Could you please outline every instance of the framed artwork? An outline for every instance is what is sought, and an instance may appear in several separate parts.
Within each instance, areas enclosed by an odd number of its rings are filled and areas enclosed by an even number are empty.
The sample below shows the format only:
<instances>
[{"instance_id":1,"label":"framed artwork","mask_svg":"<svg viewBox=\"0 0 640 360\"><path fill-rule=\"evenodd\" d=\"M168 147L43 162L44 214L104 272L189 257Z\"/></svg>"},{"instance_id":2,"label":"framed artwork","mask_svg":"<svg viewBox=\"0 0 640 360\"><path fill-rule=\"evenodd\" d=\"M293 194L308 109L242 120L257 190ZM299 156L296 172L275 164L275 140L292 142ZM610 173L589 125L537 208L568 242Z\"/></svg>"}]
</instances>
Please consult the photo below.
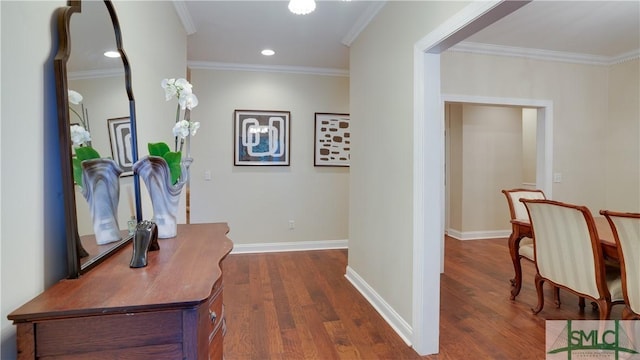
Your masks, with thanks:
<instances>
[{"instance_id":1,"label":"framed artwork","mask_svg":"<svg viewBox=\"0 0 640 360\"><path fill-rule=\"evenodd\" d=\"M350 118L349 114L323 113L315 113L314 166L350 166L350 149L351 145L350 128Z\"/></svg>"},{"instance_id":2,"label":"framed artwork","mask_svg":"<svg viewBox=\"0 0 640 360\"><path fill-rule=\"evenodd\" d=\"M277 166L288 166L290 163L290 112L286 111L234 110L234 165Z\"/></svg>"},{"instance_id":3,"label":"framed artwork","mask_svg":"<svg viewBox=\"0 0 640 360\"><path fill-rule=\"evenodd\" d=\"M120 118L108 119L108 124L109 136L111 147L112 157L123 170L122 176L129 176L133 175L133 168L132 170L133 163L132 159L131 126L129 117L122 117Z\"/></svg>"}]
</instances>

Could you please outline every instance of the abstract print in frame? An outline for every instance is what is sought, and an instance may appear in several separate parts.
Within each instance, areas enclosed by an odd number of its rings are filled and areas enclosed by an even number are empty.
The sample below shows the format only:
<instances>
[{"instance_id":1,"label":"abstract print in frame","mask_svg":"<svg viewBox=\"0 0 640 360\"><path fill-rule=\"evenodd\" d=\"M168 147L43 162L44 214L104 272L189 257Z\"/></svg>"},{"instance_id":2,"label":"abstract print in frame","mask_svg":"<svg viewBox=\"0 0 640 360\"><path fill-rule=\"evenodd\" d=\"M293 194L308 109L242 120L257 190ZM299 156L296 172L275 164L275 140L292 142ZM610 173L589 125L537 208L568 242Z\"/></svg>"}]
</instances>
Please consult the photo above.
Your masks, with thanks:
<instances>
[{"instance_id":1,"label":"abstract print in frame","mask_svg":"<svg viewBox=\"0 0 640 360\"><path fill-rule=\"evenodd\" d=\"M286 111L235 110L234 115L234 165L279 166L288 166L290 163L290 112Z\"/></svg>"},{"instance_id":2,"label":"abstract print in frame","mask_svg":"<svg viewBox=\"0 0 640 360\"><path fill-rule=\"evenodd\" d=\"M315 130L314 153L314 166L350 166L350 149L351 145L350 128L350 114L323 113L315 113Z\"/></svg>"},{"instance_id":3,"label":"abstract print in frame","mask_svg":"<svg viewBox=\"0 0 640 360\"><path fill-rule=\"evenodd\" d=\"M109 137L111 146L111 150L113 158L123 171L121 176L133 176L132 144L131 141L131 125L129 117L122 117L120 118L107 119L108 123Z\"/></svg>"}]
</instances>

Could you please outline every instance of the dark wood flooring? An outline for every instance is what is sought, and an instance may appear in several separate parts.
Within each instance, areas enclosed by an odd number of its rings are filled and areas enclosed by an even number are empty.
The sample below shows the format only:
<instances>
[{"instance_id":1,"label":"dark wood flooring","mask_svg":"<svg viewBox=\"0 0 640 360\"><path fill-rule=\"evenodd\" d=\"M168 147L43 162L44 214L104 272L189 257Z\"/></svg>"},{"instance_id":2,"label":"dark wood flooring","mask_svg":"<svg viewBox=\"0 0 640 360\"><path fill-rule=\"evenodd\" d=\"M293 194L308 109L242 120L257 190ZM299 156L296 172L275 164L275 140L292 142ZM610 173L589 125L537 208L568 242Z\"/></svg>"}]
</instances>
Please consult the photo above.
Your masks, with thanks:
<instances>
[{"instance_id":1,"label":"dark wood flooring","mask_svg":"<svg viewBox=\"0 0 640 360\"><path fill-rule=\"evenodd\" d=\"M544 359L545 320L560 319L597 319L599 315L588 306L580 313L576 296L561 291L562 307L555 308L550 287L546 288L546 307L537 315L533 315L530 309L537 302L533 284L534 264L523 262L523 289L515 301L509 301L510 281L513 271L505 239L464 241L447 238L445 242L445 271L441 278L440 353L422 358L407 346L372 307L344 277L347 261L347 250L341 250L229 255L223 263L225 288L224 297L227 331L224 343L225 359L496 359ZM611 318L620 318L621 306L615 306Z\"/></svg>"}]
</instances>

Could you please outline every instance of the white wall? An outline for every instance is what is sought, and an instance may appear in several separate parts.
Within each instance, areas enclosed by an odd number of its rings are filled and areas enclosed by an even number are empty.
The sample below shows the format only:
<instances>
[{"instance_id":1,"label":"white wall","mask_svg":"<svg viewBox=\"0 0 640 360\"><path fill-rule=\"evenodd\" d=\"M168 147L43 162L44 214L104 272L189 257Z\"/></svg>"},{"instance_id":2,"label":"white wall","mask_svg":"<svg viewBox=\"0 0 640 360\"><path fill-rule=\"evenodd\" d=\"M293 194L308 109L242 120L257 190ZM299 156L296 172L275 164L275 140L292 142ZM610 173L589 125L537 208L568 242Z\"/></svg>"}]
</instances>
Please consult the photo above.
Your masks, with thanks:
<instances>
[{"instance_id":1,"label":"white wall","mask_svg":"<svg viewBox=\"0 0 640 360\"><path fill-rule=\"evenodd\" d=\"M60 174L59 169L53 57L56 20L53 15L55 8L66 5L66 1L0 1L1 17L2 115L1 168L2 177L1 200L2 225L1 232L1 289L2 359L16 358L15 327L5 318L9 313L66 275L66 239L63 227ZM173 104L165 104L163 91L159 85L162 77L184 75L186 71L186 35L170 2L139 2L117 1L114 5L118 13L122 29L124 46L133 69L133 91L138 103L139 129L143 141L165 137L158 122L168 127L166 141L170 140L172 122Z\"/></svg>"},{"instance_id":2,"label":"white wall","mask_svg":"<svg viewBox=\"0 0 640 360\"><path fill-rule=\"evenodd\" d=\"M344 240L348 238L348 225L349 167L314 167L314 112L349 113L349 77L251 71L233 71L193 68L191 74L194 91L199 99L199 105L192 112L192 120L201 122L201 128L192 140L192 152L194 159L191 174L191 223L226 221L231 228L229 236L236 245L333 240ZM290 111L290 166L233 166L233 117L236 110L271 110ZM205 180L205 171L211 171L211 181ZM289 230L289 220L295 221L295 229Z\"/></svg>"},{"instance_id":3,"label":"white wall","mask_svg":"<svg viewBox=\"0 0 640 360\"><path fill-rule=\"evenodd\" d=\"M411 327L412 314L413 190L413 45L448 18L468 4L468 2L431 2L388 2L352 45L350 55L350 92L353 133L353 145L351 175L350 210L349 265L393 311Z\"/></svg>"}]
</instances>

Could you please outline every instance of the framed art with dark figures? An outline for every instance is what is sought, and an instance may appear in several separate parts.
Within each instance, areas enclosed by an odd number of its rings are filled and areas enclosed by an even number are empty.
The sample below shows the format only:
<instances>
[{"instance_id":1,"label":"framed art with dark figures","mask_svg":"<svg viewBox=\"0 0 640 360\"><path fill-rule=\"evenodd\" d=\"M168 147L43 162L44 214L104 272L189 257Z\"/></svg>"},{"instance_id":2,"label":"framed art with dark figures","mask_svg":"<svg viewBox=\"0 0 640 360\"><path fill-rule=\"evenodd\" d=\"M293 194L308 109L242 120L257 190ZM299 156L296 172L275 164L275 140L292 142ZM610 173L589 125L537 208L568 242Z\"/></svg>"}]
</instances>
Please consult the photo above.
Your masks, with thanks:
<instances>
[{"instance_id":1,"label":"framed art with dark figures","mask_svg":"<svg viewBox=\"0 0 640 360\"><path fill-rule=\"evenodd\" d=\"M325 113L315 113L314 166L350 166L350 150L351 146L350 125L350 118L349 114Z\"/></svg>"}]
</instances>

